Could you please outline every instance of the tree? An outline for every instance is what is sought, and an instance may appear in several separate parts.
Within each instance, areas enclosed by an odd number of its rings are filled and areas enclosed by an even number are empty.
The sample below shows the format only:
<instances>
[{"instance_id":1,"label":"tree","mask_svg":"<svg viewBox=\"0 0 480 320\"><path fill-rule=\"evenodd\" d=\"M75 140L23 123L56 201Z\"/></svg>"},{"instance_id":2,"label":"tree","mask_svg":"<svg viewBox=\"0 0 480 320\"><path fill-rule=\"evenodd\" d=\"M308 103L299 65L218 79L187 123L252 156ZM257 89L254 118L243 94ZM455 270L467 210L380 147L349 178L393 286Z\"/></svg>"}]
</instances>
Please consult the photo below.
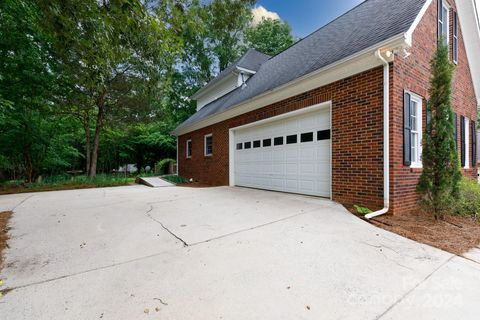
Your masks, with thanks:
<instances>
[{"instance_id":1,"label":"tree","mask_svg":"<svg viewBox=\"0 0 480 320\"><path fill-rule=\"evenodd\" d=\"M208 33L208 43L212 48L218 62L218 70L221 71L228 67L228 65L237 59L242 52L244 32L252 20L251 8L255 4L256 0L213 0L205 8L206 11L204 19Z\"/></svg>"},{"instance_id":2,"label":"tree","mask_svg":"<svg viewBox=\"0 0 480 320\"><path fill-rule=\"evenodd\" d=\"M291 32L291 28L288 23L278 20L274 20L270 18L262 18L262 20L258 25L250 27L246 30L246 41L248 46L271 56L276 55L289 47L296 42L296 41Z\"/></svg>"},{"instance_id":3,"label":"tree","mask_svg":"<svg viewBox=\"0 0 480 320\"><path fill-rule=\"evenodd\" d=\"M453 203L459 196L459 183L461 179L458 156L454 136L454 114L452 110L451 99L453 66L450 62L448 48L443 41L439 41L437 52L431 62L431 70L432 74L430 82L428 110L431 114L431 119L427 125L424 136L422 161L423 165L423 170L417 186L421 202L425 209L431 212L436 219L442 219L446 213L450 210Z\"/></svg>"},{"instance_id":4,"label":"tree","mask_svg":"<svg viewBox=\"0 0 480 320\"><path fill-rule=\"evenodd\" d=\"M150 95L161 91L161 79L165 77L166 71L175 61L181 47L180 33L177 29L174 1L161 1L155 12L150 11L138 0L114 0L108 1L86 0L82 1L70 0L63 1L59 0L50 1L38 0L44 17L42 27L53 38L53 50L55 58L69 77L65 80L70 90L58 102L67 108L66 112L75 115L81 122L85 132L86 171L92 179L96 174L101 132L107 124L112 125L127 118L134 119L149 112Z\"/></svg>"},{"instance_id":5,"label":"tree","mask_svg":"<svg viewBox=\"0 0 480 320\"><path fill-rule=\"evenodd\" d=\"M51 99L52 95L59 91L56 80L59 76L58 67L51 57L50 51L51 41L38 27L38 23L41 18L38 12L38 7L32 1L16 0L4 0L0 4L0 170L10 171L13 177L22 176L26 178L27 182L32 182L40 172L47 168L52 171L70 166L71 162L78 156L75 149L68 146L72 138L65 123L59 124L52 111L53 103Z\"/></svg>"}]
</instances>

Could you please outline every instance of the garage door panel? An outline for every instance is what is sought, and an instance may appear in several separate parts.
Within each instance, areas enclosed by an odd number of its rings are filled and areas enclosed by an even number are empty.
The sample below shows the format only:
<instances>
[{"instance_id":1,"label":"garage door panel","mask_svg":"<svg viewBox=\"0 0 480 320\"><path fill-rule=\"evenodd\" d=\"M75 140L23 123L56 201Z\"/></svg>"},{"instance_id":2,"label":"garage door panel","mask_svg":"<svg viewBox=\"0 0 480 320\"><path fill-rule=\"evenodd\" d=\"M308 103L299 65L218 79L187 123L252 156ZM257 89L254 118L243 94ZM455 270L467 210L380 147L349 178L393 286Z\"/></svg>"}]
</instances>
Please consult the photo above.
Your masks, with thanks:
<instances>
[{"instance_id":1,"label":"garage door panel","mask_svg":"<svg viewBox=\"0 0 480 320\"><path fill-rule=\"evenodd\" d=\"M234 131L234 143L240 143L251 142L252 149L235 150L234 159L235 185L281 191L329 197L330 193L330 140L317 140L317 131L328 130L330 125L330 110L321 110L298 116L284 119L240 130ZM287 137L291 135L296 135L297 139L296 143L287 144ZM275 137L283 137L283 144L275 145L274 141ZM254 142L259 140L261 143L259 148L253 148ZM264 139L271 140L271 145L264 146ZM300 142L303 133L311 133L311 135L304 135L304 142ZM308 141L313 136L313 141Z\"/></svg>"}]
</instances>

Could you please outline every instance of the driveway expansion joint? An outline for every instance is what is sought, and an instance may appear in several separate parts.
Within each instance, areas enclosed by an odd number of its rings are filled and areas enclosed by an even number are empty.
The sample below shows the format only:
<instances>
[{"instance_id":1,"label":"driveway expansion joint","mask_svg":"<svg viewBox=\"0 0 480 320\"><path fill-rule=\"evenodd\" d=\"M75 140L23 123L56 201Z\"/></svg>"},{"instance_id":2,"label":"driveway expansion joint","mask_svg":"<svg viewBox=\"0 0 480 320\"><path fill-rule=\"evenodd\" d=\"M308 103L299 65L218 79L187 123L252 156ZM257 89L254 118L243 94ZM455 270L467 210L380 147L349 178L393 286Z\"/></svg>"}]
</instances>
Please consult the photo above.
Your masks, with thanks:
<instances>
[{"instance_id":1,"label":"driveway expansion joint","mask_svg":"<svg viewBox=\"0 0 480 320\"><path fill-rule=\"evenodd\" d=\"M397 305L401 302L409 295L414 291L422 284L426 281L435 273L444 266L450 262L453 258L457 257L458 256L452 254L447 260L442 263L430 273L423 279L412 288L409 290L401 297L391 305L382 313L376 317L375 316L375 320L379 320L385 316L387 314Z\"/></svg>"}]
</instances>

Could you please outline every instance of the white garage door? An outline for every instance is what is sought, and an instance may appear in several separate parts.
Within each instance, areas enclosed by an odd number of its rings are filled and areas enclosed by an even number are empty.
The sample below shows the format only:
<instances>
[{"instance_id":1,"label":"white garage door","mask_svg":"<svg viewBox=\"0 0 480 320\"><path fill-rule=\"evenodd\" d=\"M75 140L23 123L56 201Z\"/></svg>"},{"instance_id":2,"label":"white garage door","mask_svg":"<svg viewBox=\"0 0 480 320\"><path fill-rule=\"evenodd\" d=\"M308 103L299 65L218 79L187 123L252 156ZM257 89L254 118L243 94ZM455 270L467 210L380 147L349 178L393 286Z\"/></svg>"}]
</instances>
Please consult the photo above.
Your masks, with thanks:
<instances>
[{"instance_id":1,"label":"white garage door","mask_svg":"<svg viewBox=\"0 0 480 320\"><path fill-rule=\"evenodd\" d=\"M234 160L234 185L319 196L330 197L331 174L330 165L330 108L323 109L302 114L234 131Z\"/></svg>"}]
</instances>

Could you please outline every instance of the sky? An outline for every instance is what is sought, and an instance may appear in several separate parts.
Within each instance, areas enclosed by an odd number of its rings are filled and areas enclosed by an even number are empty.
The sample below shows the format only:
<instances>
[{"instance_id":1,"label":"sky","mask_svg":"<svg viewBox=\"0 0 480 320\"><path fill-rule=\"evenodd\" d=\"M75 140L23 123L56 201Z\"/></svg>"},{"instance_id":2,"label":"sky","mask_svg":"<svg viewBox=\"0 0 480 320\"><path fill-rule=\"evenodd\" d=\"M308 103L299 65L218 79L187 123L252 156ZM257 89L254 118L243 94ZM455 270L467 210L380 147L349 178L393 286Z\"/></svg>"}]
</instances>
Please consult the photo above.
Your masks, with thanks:
<instances>
[{"instance_id":1,"label":"sky","mask_svg":"<svg viewBox=\"0 0 480 320\"><path fill-rule=\"evenodd\" d=\"M259 13L266 14L273 18L278 16L283 20L288 22L292 28L293 34L299 37L304 37L321 27L360 3L364 0L275 0L258 0L256 5Z\"/></svg>"}]
</instances>

